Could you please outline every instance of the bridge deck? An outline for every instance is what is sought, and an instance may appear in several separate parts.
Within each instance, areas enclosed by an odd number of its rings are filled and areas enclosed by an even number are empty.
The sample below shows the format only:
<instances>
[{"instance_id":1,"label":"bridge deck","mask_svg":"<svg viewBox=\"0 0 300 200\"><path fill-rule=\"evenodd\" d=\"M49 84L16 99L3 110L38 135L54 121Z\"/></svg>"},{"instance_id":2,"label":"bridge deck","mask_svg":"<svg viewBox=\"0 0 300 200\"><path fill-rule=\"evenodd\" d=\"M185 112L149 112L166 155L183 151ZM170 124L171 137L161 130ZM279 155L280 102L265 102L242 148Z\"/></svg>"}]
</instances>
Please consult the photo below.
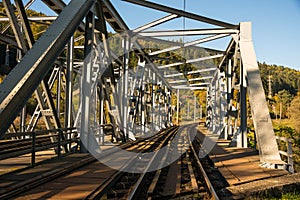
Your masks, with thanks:
<instances>
[{"instance_id":1,"label":"bridge deck","mask_svg":"<svg viewBox=\"0 0 300 200\"><path fill-rule=\"evenodd\" d=\"M96 188L100 182L110 177L113 170L103 165L95 164L93 169L89 172L77 170L76 169L87 163L91 162L96 159L84 153L75 153L64 156L59 160L53 151L41 151L37 157L37 163L35 167L30 168L30 155L18 156L20 157L0 161L0 200L3 196L7 199L7 193L13 192L20 189L20 197L13 197L16 199L42 199L46 198L67 199L73 199L70 197L81 199L86 195L84 191L89 191ZM47 188L43 185L35 187L34 189L28 191L27 185L28 186L42 178L44 179L47 175L48 179ZM80 177L79 183L77 179L78 174L86 174L85 177ZM61 176L66 177L57 182L56 178ZM107 149L112 146L102 146L101 149ZM75 172L69 174L66 172L71 172L75 169ZM59 185L58 190L54 189ZM21 191L23 187L25 193Z\"/></svg>"},{"instance_id":2,"label":"bridge deck","mask_svg":"<svg viewBox=\"0 0 300 200\"><path fill-rule=\"evenodd\" d=\"M281 169L273 169L265 168L260 166L260 161L259 156L257 151L252 149L244 149L232 147L228 147L228 141L224 140L218 140L215 146L209 155L214 163L215 167L219 170L226 180L228 184L227 188L232 194L235 199L241 199L245 198L250 195L254 195L269 190L280 188L288 187L293 185L297 185L300 181L300 174L291 174L285 170ZM206 135L213 139L218 139L203 127L197 127L203 140Z\"/></svg>"},{"instance_id":3,"label":"bridge deck","mask_svg":"<svg viewBox=\"0 0 300 200\"><path fill-rule=\"evenodd\" d=\"M9 158L2 160L0 160L0 177L5 174L19 170L25 169L29 167L31 163L31 154L26 154L17 157ZM54 151L55 150L46 150L44 151L36 152L36 163L39 163L45 160L49 160L49 159L57 157L57 156Z\"/></svg>"},{"instance_id":4,"label":"bridge deck","mask_svg":"<svg viewBox=\"0 0 300 200\"><path fill-rule=\"evenodd\" d=\"M61 159L53 159L46 161L41 161L38 165L33 168L24 168L30 161L29 156L21 157L18 162L11 163L8 159L0 164L4 170L0 173L0 196L15 189L22 188L26 188L26 184L30 184L30 181L37 179L41 176L49 176L51 181L45 185L38 186L34 189L21 194L17 199L31 198L35 199L42 198L48 198L67 199L75 196L79 198L84 197L88 191L95 189L102 182L112 175L114 171L107 167L96 162L89 171L85 169L74 171L70 174L62 176L54 172L64 169L71 171L79 167L80 164L94 160L92 157L89 157L85 154L71 154ZM244 192L240 188L250 183L252 187L257 186L261 187L262 182L267 182L271 185L280 179L285 179L286 175L290 176L288 172L284 170L268 169L259 166L259 157L256 151L249 149L239 149L226 147L226 141L219 140L216 145L210 153L210 157L229 184L229 190L234 194ZM199 127L200 138L206 136L215 137L202 127ZM49 157L55 156L51 153L47 152L44 156ZM16 168L20 170L9 172ZM59 176L59 181L54 179ZM39 159L42 160L42 154ZM83 173L86 176L82 177ZM80 174L80 179L77 178ZM283 183L286 181L279 181Z\"/></svg>"},{"instance_id":5,"label":"bridge deck","mask_svg":"<svg viewBox=\"0 0 300 200\"><path fill-rule=\"evenodd\" d=\"M260 162L259 156L257 151L253 149L248 149L232 147L228 147L228 141L224 140L218 140L215 146L209 155L215 164L215 165L225 178L229 185L237 185L253 181L272 177L276 177L284 175L289 174L286 170L278 169L270 169L259 166ZM207 136L212 137L210 138L216 139L208 130L203 127L198 128L202 134L202 137Z\"/></svg>"}]
</instances>

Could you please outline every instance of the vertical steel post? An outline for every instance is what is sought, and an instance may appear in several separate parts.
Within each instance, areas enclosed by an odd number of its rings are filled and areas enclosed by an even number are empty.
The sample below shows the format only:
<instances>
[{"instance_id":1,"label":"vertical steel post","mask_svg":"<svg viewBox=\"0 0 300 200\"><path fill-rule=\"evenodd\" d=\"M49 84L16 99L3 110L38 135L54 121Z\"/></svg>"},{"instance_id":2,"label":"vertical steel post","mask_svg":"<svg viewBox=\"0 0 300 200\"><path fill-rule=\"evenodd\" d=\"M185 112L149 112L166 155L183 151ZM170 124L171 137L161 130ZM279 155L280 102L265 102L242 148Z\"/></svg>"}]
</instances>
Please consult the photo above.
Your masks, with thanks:
<instances>
[{"instance_id":1,"label":"vertical steel post","mask_svg":"<svg viewBox=\"0 0 300 200\"><path fill-rule=\"evenodd\" d=\"M57 90L56 103L57 117L59 120L60 116L60 109L61 93L61 78L62 80L61 71L61 66L59 66L58 74L57 85Z\"/></svg>"},{"instance_id":2,"label":"vertical steel post","mask_svg":"<svg viewBox=\"0 0 300 200\"><path fill-rule=\"evenodd\" d=\"M171 97L172 91L168 90L167 103L168 107L167 105L167 115L168 117L167 118L168 124L172 124L172 118L171 109L172 111L171 102Z\"/></svg>"},{"instance_id":3,"label":"vertical steel post","mask_svg":"<svg viewBox=\"0 0 300 200\"><path fill-rule=\"evenodd\" d=\"M26 130L26 105L25 105L22 110L20 120L20 132L25 132Z\"/></svg>"},{"instance_id":4,"label":"vertical steel post","mask_svg":"<svg viewBox=\"0 0 300 200\"><path fill-rule=\"evenodd\" d=\"M34 132L32 132L32 145L31 160L31 166L33 167L35 164L35 158L36 144L36 133Z\"/></svg>"},{"instance_id":5,"label":"vertical steel post","mask_svg":"<svg viewBox=\"0 0 300 200\"><path fill-rule=\"evenodd\" d=\"M190 111L190 107L188 99L187 100L187 119L189 119Z\"/></svg>"},{"instance_id":6,"label":"vertical steel post","mask_svg":"<svg viewBox=\"0 0 300 200\"><path fill-rule=\"evenodd\" d=\"M293 156L292 145L292 141L291 139L287 139L286 141L287 145L288 163L290 165L289 167L289 171L292 173L294 173L293 160Z\"/></svg>"},{"instance_id":7,"label":"vertical steel post","mask_svg":"<svg viewBox=\"0 0 300 200\"><path fill-rule=\"evenodd\" d=\"M206 101L206 120L205 118L207 128L210 129L211 123L211 112L209 108L211 108L212 104L211 106L211 92L212 82L211 84L207 86Z\"/></svg>"},{"instance_id":8,"label":"vertical steel post","mask_svg":"<svg viewBox=\"0 0 300 200\"><path fill-rule=\"evenodd\" d=\"M221 134L222 126L223 125L222 112L223 111L222 108L222 86L221 73L219 69L218 72L218 80L217 78L218 84L218 110L219 110L218 117L219 118L218 121L218 134Z\"/></svg>"},{"instance_id":9,"label":"vertical steel post","mask_svg":"<svg viewBox=\"0 0 300 200\"><path fill-rule=\"evenodd\" d=\"M10 55L9 56L10 52L9 45L6 45L6 49L5 58L5 65L8 66L10 65L9 61Z\"/></svg>"},{"instance_id":10,"label":"vertical steel post","mask_svg":"<svg viewBox=\"0 0 300 200\"><path fill-rule=\"evenodd\" d=\"M152 74L152 93L151 91L152 98L151 111L152 113L151 112L152 126L152 130L155 130L155 91L156 77L154 71Z\"/></svg>"},{"instance_id":11,"label":"vertical steel post","mask_svg":"<svg viewBox=\"0 0 300 200\"><path fill-rule=\"evenodd\" d=\"M60 158L61 156L61 140L63 133L61 130L58 130L58 134L57 149L57 157Z\"/></svg>"},{"instance_id":12,"label":"vertical steel post","mask_svg":"<svg viewBox=\"0 0 300 200\"><path fill-rule=\"evenodd\" d=\"M194 97L194 122L196 122L196 94Z\"/></svg>"},{"instance_id":13,"label":"vertical steel post","mask_svg":"<svg viewBox=\"0 0 300 200\"><path fill-rule=\"evenodd\" d=\"M179 95L179 89L177 89L177 125L179 125L179 97L180 93Z\"/></svg>"},{"instance_id":14,"label":"vertical steel post","mask_svg":"<svg viewBox=\"0 0 300 200\"><path fill-rule=\"evenodd\" d=\"M81 118L80 137L82 142L88 145L84 147L82 143L81 146L81 151L83 152L87 152L87 148L89 148L90 143L89 138L89 134L91 134L90 129L90 109L92 78L93 52L92 48L93 46L94 24L94 16L92 12L89 12L86 18L85 44L84 49L85 47L85 56L84 64L82 72L81 101Z\"/></svg>"},{"instance_id":15,"label":"vertical steel post","mask_svg":"<svg viewBox=\"0 0 300 200\"><path fill-rule=\"evenodd\" d=\"M241 108L240 114L241 112L240 119L240 126L241 142L241 146L239 147L247 148L247 104L246 95L247 91L246 78L246 71L242 63L240 63L240 110Z\"/></svg>"},{"instance_id":16,"label":"vertical steel post","mask_svg":"<svg viewBox=\"0 0 300 200\"><path fill-rule=\"evenodd\" d=\"M99 100L99 96L97 88L98 82L97 85L92 89L94 94L92 94L94 99L93 102L93 106L94 106L93 110L94 114L93 112L93 117L94 125L93 123L95 133L97 144L100 144L101 137L100 130L99 122L99 118L97 117L99 113L98 113L100 105Z\"/></svg>"},{"instance_id":17,"label":"vertical steel post","mask_svg":"<svg viewBox=\"0 0 300 200\"><path fill-rule=\"evenodd\" d=\"M229 59L227 65L227 97L227 111L230 111L231 109L232 89L232 61L233 60ZM229 137L227 136L232 134L232 133L231 116L227 116L227 131L225 137L226 140Z\"/></svg>"},{"instance_id":18,"label":"vertical steel post","mask_svg":"<svg viewBox=\"0 0 300 200\"><path fill-rule=\"evenodd\" d=\"M214 78L215 79L214 82L215 80L213 87L213 101L212 99L213 103L212 108L213 112L212 117L212 128L213 134L217 134L216 129L217 131L217 115L218 117L217 108L218 110L217 103L217 73Z\"/></svg>"},{"instance_id":19,"label":"vertical steel post","mask_svg":"<svg viewBox=\"0 0 300 200\"><path fill-rule=\"evenodd\" d=\"M123 100L123 123L124 131L123 129L126 139L130 138L129 137L128 122L127 123L128 115L128 101L129 103L128 94L128 70L129 54L130 42L130 38L124 38L123 41L123 56L124 54L123 61Z\"/></svg>"},{"instance_id":20,"label":"vertical steel post","mask_svg":"<svg viewBox=\"0 0 300 200\"><path fill-rule=\"evenodd\" d=\"M73 66L74 48L74 36L72 36L69 43L68 42L67 57L66 75L66 79L65 104L65 128L69 128L72 127L72 104L73 94L72 96L73 90L73 85L72 87L73 82L72 78L73 70Z\"/></svg>"},{"instance_id":21,"label":"vertical steel post","mask_svg":"<svg viewBox=\"0 0 300 200\"><path fill-rule=\"evenodd\" d=\"M203 110L202 105L200 105L200 109L199 118L202 119L202 108Z\"/></svg>"},{"instance_id":22,"label":"vertical steel post","mask_svg":"<svg viewBox=\"0 0 300 200\"><path fill-rule=\"evenodd\" d=\"M100 104L99 108L100 126L100 144L104 145L104 132L103 128L104 124L104 93L102 85L102 82L99 87L99 96L100 100L99 98Z\"/></svg>"},{"instance_id":23,"label":"vertical steel post","mask_svg":"<svg viewBox=\"0 0 300 200\"><path fill-rule=\"evenodd\" d=\"M158 103L158 109L159 107L158 114L158 121L159 127L161 130L162 126L162 117L161 106L162 108L161 104L161 100L162 90L162 86L163 88L162 84L160 84L160 88L161 90L160 91ZM160 80L161 79L158 79L158 83Z\"/></svg>"},{"instance_id":24,"label":"vertical steel post","mask_svg":"<svg viewBox=\"0 0 300 200\"><path fill-rule=\"evenodd\" d=\"M145 134L145 125L146 127L145 118L145 85L142 81L140 96L141 94L141 102L140 100L141 106L141 110L140 108L141 116L141 127L142 128L141 132L142 130L141 134Z\"/></svg>"}]
</instances>

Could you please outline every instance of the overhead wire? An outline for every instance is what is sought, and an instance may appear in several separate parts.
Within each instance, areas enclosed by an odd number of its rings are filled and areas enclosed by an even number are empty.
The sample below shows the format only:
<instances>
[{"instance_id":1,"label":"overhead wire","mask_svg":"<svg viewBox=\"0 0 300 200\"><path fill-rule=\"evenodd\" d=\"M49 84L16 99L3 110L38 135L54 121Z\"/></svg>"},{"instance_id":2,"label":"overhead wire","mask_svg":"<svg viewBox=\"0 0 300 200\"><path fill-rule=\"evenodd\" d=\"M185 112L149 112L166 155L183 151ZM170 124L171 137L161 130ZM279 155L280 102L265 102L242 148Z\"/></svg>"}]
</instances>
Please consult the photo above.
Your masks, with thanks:
<instances>
[{"instance_id":1,"label":"overhead wire","mask_svg":"<svg viewBox=\"0 0 300 200\"><path fill-rule=\"evenodd\" d=\"M182 56L184 59L184 65L183 63L184 67L183 71L185 74L187 66L186 62L187 58L186 60L187 56L186 58L186 48L184 47L185 41L185 34L184 32L182 36L182 40L183 56ZM187 17L183 16L183 31L187 30L186 29L186 18ZM183 0L183 10L186 11L186 0Z\"/></svg>"}]
</instances>

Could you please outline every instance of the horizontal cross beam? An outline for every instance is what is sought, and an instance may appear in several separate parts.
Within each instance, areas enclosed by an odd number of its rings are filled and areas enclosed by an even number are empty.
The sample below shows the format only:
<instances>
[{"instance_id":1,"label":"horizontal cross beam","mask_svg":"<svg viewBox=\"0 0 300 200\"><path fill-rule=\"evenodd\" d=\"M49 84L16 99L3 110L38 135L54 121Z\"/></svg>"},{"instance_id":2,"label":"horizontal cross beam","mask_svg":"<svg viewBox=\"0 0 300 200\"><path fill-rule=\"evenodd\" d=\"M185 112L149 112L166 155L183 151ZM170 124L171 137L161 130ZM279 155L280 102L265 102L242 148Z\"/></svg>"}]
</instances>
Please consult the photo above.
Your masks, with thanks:
<instances>
[{"instance_id":1,"label":"horizontal cross beam","mask_svg":"<svg viewBox=\"0 0 300 200\"><path fill-rule=\"evenodd\" d=\"M211 56L199 58L193 59L188 60L184 62L179 62L166 65L160 66L158 66L158 69L163 69L176 66L184 64L186 64L198 62L212 59L216 58L223 57L223 54L219 54L217 55Z\"/></svg>"},{"instance_id":2,"label":"horizontal cross beam","mask_svg":"<svg viewBox=\"0 0 300 200\"><path fill-rule=\"evenodd\" d=\"M150 56L155 55L166 52L173 51L177 50L178 49L187 47L203 43L214 40L228 36L230 34L220 34L212 36L211 36L199 39L194 41L188 42L182 45L170 47L165 49L160 50L152 52L149 53Z\"/></svg>"},{"instance_id":3,"label":"horizontal cross beam","mask_svg":"<svg viewBox=\"0 0 300 200\"><path fill-rule=\"evenodd\" d=\"M188 74L192 74L204 72L209 71L214 71L218 68L207 68L209 69L204 69L192 71L185 73ZM175 77L184 75L184 73L180 73L176 74L164 75L165 78Z\"/></svg>"},{"instance_id":4,"label":"horizontal cross beam","mask_svg":"<svg viewBox=\"0 0 300 200\"><path fill-rule=\"evenodd\" d=\"M141 32L137 34L138 36L149 37L162 37L181 36L187 36L204 35L223 34L237 34L239 31L236 29L217 28L213 29L199 29L181 30L175 30L159 31L155 31Z\"/></svg>"},{"instance_id":5,"label":"horizontal cross beam","mask_svg":"<svg viewBox=\"0 0 300 200\"><path fill-rule=\"evenodd\" d=\"M157 10L163 11L164 12L176 14L180 16L203 22L205 22L214 25L229 28L235 28L238 26L225 22L224 22L206 17L194 14L194 13L187 12L185 11L172 8L162 5L147 1L135 0L122 0L124 1L139 5Z\"/></svg>"}]
</instances>

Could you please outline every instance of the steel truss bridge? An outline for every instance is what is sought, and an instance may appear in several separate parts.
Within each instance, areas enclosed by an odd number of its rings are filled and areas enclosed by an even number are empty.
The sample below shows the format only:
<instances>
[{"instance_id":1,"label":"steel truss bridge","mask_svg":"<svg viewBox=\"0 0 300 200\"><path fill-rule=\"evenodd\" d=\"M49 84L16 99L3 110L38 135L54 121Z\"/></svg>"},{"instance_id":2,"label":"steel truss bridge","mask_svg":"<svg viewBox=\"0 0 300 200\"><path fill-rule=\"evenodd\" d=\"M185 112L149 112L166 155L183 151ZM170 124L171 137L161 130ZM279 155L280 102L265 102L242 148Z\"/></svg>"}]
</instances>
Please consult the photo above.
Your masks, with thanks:
<instances>
[{"instance_id":1,"label":"steel truss bridge","mask_svg":"<svg viewBox=\"0 0 300 200\"><path fill-rule=\"evenodd\" d=\"M249 97L251 111L261 163L271 167L276 167L284 165L280 157L264 93L252 40L251 22L242 22L238 24L231 24L196 14L154 3L150 1L124 0L129 5L135 4L142 7L163 12L166 16L131 30L110 0L72 0L67 4L61 0L41 0L45 5L57 14L56 16L27 16L26 11L36 1L30 0L25 6L22 0L2 0L5 11L0 19L2 24L0 38L1 46L5 49L1 53L1 74L5 77L0 86L0 138L7 138L16 133L33 132L39 129L60 130L65 134L59 134L59 138L52 136L52 141L79 136L81 140L91 140L87 136L94 135L92 142L104 143L106 132L111 132L113 141L126 141L155 132L164 127L180 122L180 91L207 90L206 113L206 126L213 133L224 139L232 139L238 147L247 147L247 122L249 110L247 104L247 97ZM154 28L179 19L188 19L199 23L199 27L195 29L169 30L158 30ZM223 38L230 38L226 50L206 49L199 46ZM26 102L32 97L38 102L30 119L26 117ZM43 24L47 27L37 40L30 25L34 23ZM193 57L186 56L182 53L189 50L203 52ZM177 66L192 66L183 71L175 71ZM78 133L68 134L73 127L77 127ZM70 146L64 145L62 150L70 152ZM191 40L184 40L190 36L197 39ZM185 38L180 41L169 38Z\"/></svg>"}]
</instances>

